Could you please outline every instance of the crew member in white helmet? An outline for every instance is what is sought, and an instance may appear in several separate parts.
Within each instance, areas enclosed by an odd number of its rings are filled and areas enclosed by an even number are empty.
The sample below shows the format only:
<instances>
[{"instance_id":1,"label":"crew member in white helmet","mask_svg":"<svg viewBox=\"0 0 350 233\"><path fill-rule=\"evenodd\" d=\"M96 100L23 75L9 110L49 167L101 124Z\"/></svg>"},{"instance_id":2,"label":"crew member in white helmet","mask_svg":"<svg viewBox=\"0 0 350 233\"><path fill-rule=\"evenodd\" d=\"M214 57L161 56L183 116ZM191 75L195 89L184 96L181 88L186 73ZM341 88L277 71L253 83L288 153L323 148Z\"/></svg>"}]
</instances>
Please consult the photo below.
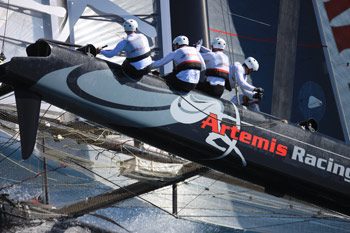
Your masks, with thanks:
<instances>
[{"instance_id":1,"label":"crew member in white helmet","mask_svg":"<svg viewBox=\"0 0 350 233\"><path fill-rule=\"evenodd\" d=\"M129 19L124 22L123 26L125 31L127 35L126 39L119 42L113 50L103 50L101 46L96 50L102 54L107 57L112 57L118 54L119 52L124 51L126 52L126 59L123 63L123 67L126 73L132 77L138 79L149 72L151 67L152 59L150 56L151 52L149 45L148 39L142 34L135 33L139 24L133 19Z\"/></svg>"},{"instance_id":2,"label":"crew member in white helmet","mask_svg":"<svg viewBox=\"0 0 350 233\"><path fill-rule=\"evenodd\" d=\"M247 82L247 76L254 72L258 71L259 67L259 63L253 57L249 57L245 59L243 64L236 62L231 66L230 74L230 78L234 80L236 87L239 86L243 93L239 95L239 104L242 104L255 111L259 111L258 103L262 99L264 90L260 87L258 88L252 85ZM235 95L231 101L236 104L238 104L237 95ZM237 93L238 95L238 90Z\"/></svg>"},{"instance_id":3,"label":"crew member in white helmet","mask_svg":"<svg viewBox=\"0 0 350 233\"><path fill-rule=\"evenodd\" d=\"M202 57L197 49L189 46L189 39L185 36L177 36L173 41L173 45L174 51L173 51L163 58L159 60L152 63L152 68L157 68L166 64L170 62L170 61L174 61L175 67L172 73L169 74L164 77L166 80L169 87L173 89L178 90L185 92L188 92L195 88L200 78L200 71L206 69L205 63Z\"/></svg>"},{"instance_id":4,"label":"crew member in white helmet","mask_svg":"<svg viewBox=\"0 0 350 233\"><path fill-rule=\"evenodd\" d=\"M205 70L206 80L198 84L196 88L205 92L211 95L211 96L220 98L223 93L225 88L230 91L232 90L229 81L229 58L223 53L226 43L224 39L217 37L212 40L211 44L212 50L209 49L203 46L200 47L201 54L206 64L206 72Z\"/></svg>"}]
</instances>

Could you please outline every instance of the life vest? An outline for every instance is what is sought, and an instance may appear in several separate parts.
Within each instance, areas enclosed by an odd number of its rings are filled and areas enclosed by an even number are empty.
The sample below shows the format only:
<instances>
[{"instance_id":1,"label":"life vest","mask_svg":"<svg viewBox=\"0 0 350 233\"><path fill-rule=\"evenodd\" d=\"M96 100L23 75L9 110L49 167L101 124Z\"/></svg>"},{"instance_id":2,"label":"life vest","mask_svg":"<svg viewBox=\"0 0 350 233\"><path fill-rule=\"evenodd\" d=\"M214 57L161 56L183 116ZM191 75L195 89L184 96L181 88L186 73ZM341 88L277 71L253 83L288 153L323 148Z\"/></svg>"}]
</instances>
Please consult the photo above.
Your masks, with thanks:
<instances>
[{"instance_id":1,"label":"life vest","mask_svg":"<svg viewBox=\"0 0 350 233\"><path fill-rule=\"evenodd\" d=\"M226 80L229 79L229 72L225 71L227 70L217 69L206 69L205 75L208 76L212 76L222 78Z\"/></svg>"},{"instance_id":2,"label":"life vest","mask_svg":"<svg viewBox=\"0 0 350 233\"><path fill-rule=\"evenodd\" d=\"M136 62L150 56L151 54L147 38L142 34L136 34L134 33L127 36L126 40L126 44L124 48L124 49L126 53L127 60L130 62Z\"/></svg>"},{"instance_id":3,"label":"life vest","mask_svg":"<svg viewBox=\"0 0 350 233\"><path fill-rule=\"evenodd\" d=\"M208 60L206 60L206 64L207 68L205 74L207 76L212 76L222 78L226 80L230 79L229 78L229 60L227 56L224 53L220 52L211 52L210 56Z\"/></svg>"},{"instance_id":4,"label":"life vest","mask_svg":"<svg viewBox=\"0 0 350 233\"><path fill-rule=\"evenodd\" d=\"M175 66L175 73L178 73L183 70L193 69L197 70L201 70L201 63L197 50L193 47L183 47L176 50L174 60Z\"/></svg>"}]
</instances>

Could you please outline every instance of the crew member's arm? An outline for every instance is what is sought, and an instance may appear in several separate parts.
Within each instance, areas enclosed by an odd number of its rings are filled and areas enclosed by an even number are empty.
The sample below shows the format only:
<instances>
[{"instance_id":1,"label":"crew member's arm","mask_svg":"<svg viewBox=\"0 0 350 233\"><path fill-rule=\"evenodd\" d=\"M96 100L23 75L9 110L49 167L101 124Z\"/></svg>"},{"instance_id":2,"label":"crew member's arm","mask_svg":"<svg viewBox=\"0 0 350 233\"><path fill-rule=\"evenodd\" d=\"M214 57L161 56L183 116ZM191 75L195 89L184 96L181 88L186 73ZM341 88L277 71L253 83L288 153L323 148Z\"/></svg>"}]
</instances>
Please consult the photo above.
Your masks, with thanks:
<instances>
[{"instance_id":1,"label":"crew member's arm","mask_svg":"<svg viewBox=\"0 0 350 233\"><path fill-rule=\"evenodd\" d=\"M113 50L100 50L100 53L105 56L109 58L110 58L116 55L124 49L126 42L127 41L123 40L119 42Z\"/></svg>"},{"instance_id":2,"label":"crew member's arm","mask_svg":"<svg viewBox=\"0 0 350 233\"><path fill-rule=\"evenodd\" d=\"M159 60L153 62L152 64L152 68L157 68L166 64L173 60L175 56L175 51L170 52L166 57L165 57Z\"/></svg>"},{"instance_id":3,"label":"crew member's arm","mask_svg":"<svg viewBox=\"0 0 350 233\"><path fill-rule=\"evenodd\" d=\"M206 53L211 52L211 50L203 46L200 47L200 52L202 53Z\"/></svg>"},{"instance_id":4,"label":"crew member's arm","mask_svg":"<svg viewBox=\"0 0 350 233\"><path fill-rule=\"evenodd\" d=\"M201 71L207 70L206 69L206 65L204 60L200 52L198 51L197 51L201 64Z\"/></svg>"},{"instance_id":5,"label":"crew member's arm","mask_svg":"<svg viewBox=\"0 0 350 233\"><path fill-rule=\"evenodd\" d=\"M237 82L240 87L241 88L252 92L253 90L254 92L255 87L248 83L244 78L244 68L241 66L237 66L236 63L233 67L233 71Z\"/></svg>"},{"instance_id":6,"label":"crew member's arm","mask_svg":"<svg viewBox=\"0 0 350 233\"><path fill-rule=\"evenodd\" d=\"M212 54L208 52L204 53L200 52L201 57L202 55L203 60L208 62L212 57Z\"/></svg>"}]
</instances>

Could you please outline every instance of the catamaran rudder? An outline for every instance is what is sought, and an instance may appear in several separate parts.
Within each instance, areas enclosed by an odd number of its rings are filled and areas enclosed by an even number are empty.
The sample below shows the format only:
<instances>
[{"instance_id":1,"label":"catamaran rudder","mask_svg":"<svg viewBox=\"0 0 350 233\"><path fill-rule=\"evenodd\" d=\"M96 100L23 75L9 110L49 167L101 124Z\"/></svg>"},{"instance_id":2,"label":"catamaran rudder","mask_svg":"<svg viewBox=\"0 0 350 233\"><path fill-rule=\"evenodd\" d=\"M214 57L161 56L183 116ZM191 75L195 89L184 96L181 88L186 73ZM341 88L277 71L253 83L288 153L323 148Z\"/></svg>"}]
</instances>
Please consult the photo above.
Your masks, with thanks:
<instances>
[{"instance_id":1,"label":"catamaran rudder","mask_svg":"<svg viewBox=\"0 0 350 233\"><path fill-rule=\"evenodd\" d=\"M264 186L266 192L279 196L288 194L350 215L350 146L318 133L313 133L298 126L266 114L249 111L223 99L215 99L196 91L185 94L169 89L163 80L146 74L141 80L137 81L127 76L119 65L87 55L80 51L74 51L44 40L40 40L26 48L28 57L15 57L9 62L1 66L1 81L14 87L17 103L23 159L28 159L33 151L41 99L61 108L177 155L220 171L252 182Z\"/></svg>"}]
</instances>

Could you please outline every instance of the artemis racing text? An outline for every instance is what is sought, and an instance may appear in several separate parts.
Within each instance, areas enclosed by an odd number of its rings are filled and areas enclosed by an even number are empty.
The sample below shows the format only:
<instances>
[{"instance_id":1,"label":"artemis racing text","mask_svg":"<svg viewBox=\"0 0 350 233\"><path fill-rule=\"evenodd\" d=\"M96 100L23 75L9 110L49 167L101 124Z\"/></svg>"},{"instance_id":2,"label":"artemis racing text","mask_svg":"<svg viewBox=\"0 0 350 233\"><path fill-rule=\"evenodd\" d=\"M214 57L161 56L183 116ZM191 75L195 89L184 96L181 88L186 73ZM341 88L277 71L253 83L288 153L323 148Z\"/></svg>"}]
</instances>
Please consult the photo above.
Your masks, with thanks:
<instances>
[{"instance_id":1,"label":"artemis racing text","mask_svg":"<svg viewBox=\"0 0 350 233\"><path fill-rule=\"evenodd\" d=\"M350 168L335 162L333 158L328 158L328 160L321 158L317 157L314 155L306 153L305 149L302 148L297 146L294 146L293 153L291 159L311 166L340 176L345 178L343 180L350 183Z\"/></svg>"},{"instance_id":2,"label":"artemis racing text","mask_svg":"<svg viewBox=\"0 0 350 233\"><path fill-rule=\"evenodd\" d=\"M222 123L222 121L220 125L216 114L211 113L207 119L203 120L201 128L209 127L213 133L223 135L227 135L233 140L242 142L263 150L285 157L288 152L288 147L282 144L278 144L276 139L274 137L270 140L252 134L239 129L235 126L229 126ZM344 178L344 181L350 183L350 167L347 167L337 162L335 162L333 158L326 159L307 153L305 149L294 145L292 154L290 159L313 167L339 176Z\"/></svg>"},{"instance_id":3,"label":"artemis racing text","mask_svg":"<svg viewBox=\"0 0 350 233\"><path fill-rule=\"evenodd\" d=\"M277 140L274 138L271 139L271 141L267 139L253 135L247 132L239 130L236 126L228 126L222 123L219 127L218 122L217 115L211 113L209 117L206 120L202 121L202 126L200 128L211 127L212 131L213 132L218 134L225 135L225 134L230 135L231 139L235 140L239 140L239 141L270 152L282 156L287 156L288 147L281 144L277 144ZM220 128L220 133L219 131Z\"/></svg>"}]
</instances>

